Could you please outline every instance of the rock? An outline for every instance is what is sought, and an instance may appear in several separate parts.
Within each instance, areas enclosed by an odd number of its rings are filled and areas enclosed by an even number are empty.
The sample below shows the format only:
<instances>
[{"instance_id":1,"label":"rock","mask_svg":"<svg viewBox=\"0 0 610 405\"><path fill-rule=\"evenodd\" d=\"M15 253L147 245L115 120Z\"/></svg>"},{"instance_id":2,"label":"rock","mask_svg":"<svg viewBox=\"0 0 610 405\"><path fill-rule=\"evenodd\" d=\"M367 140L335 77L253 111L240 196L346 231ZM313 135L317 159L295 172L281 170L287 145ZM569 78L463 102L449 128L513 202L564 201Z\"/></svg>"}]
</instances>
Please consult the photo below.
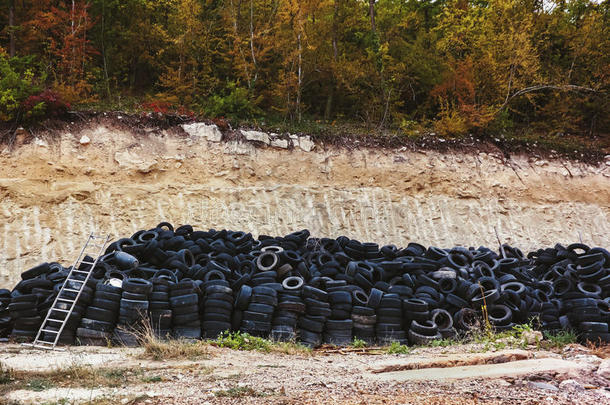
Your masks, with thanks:
<instances>
[{"instance_id":1,"label":"rock","mask_svg":"<svg viewBox=\"0 0 610 405\"><path fill-rule=\"evenodd\" d=\"M567 379L569 380L565 380L559 384L559 389L563 391L563 390L576 391L581 391L585 389L581 384L576 381L572 379Z\"/></svg>"},{"instance_id":2,"label":"rock","mask_svg":"<svg viewBox=\"0 0 610 405\"><path fill-rule=\"evenodd\" d=\"M289 144L288 141L289 140L277 138L272 140L271 139L270 145L273 147L285 149L287 149Z\"/></svg>"},{"instance_id":3,"label":"rock","mask_svg":"<svg viewBox=\"0 0 610 405\"><path fill-rule=\"evenodd\" d=\"M534 345L543 340L543 336L541 332L539 331L531 331L525 330L527 331L523 331L521 335L524 340L525 341L526 341L528 345Z\"/></svg>"},{"instance_id":4,"label":"rock","mask_svg":"<svg viewBox=\"0 0 610 405\"><path fill-rule=\"evenodd\" d=\"M156 160L148 161L143 159L136 154L126 150L127 151L120 151L116 152L114 156L114 160L119 164L119 167L127 169L134 169L141 173L149 173L155 168L157 163Z\"/></svg>"},{"instance_id":5,"label":"rock","mask_svg":"<svg viewBox=\"0 0 610 405\"><path fill-rule=\"evenodd\" d=\"M547 383L539 382L528 382L528 387L536 389L540 389L554 391L558 391L559 389L553 385Z\"/></svg>"},{"instance_id":6,"label":"rock","mask_svg":"<svg viewBox=\"0 0 610 405\"><path fill-rule=\"evenodd\" d=\"M227 143L224 149L224 154L247 155L255 155L255 147L251 143L245 142L236 141L232 141Z\"/></svg>"},{"instance_id":7,"label":"rock","mask_svg":"<svg viewBox=\"0 0 610 405\"><path fill-rule=\"evenodd\" d=\"M600 364L596 372L597 375L604 378L608 380L610 380L610 359L604 359Z\"/></svg>"},{"instance_id":8,"label":"rock","mask_svg":"<svg viewBox=\"0 0 610 405\"><path fill-rule=\"evenodd\" d=\"M43 147L48 147L48 143L44 140L40 138L35 138L33 143L38 146Z\"/></svg>"},{"instance_id":9,"label":"rock","mask_svg":"<svg viewBox=\"0 0 610 405\"><path fill-rule=\"evenodd\" d=\"M300 148L301 149L306 152L308 152L312 151L315 147L315 143L312 141L310 136L301 136L303 137L299 137L299 142L298 144Z\"/></svg>"},{"instance_id":10,"label":"rock","mask_svg":"<svg viewBox=\"0 0 610 405\"><path fill-rule=\"evenodd\" d=\"M215 124L195 123L189 124L183 124L182 127L185 132L191 136L196 137L204 138L212 142L220 142L222 139L222 134L218 128Z\"/></svg>"},{"instance_id":11,"label":"rock","mask_svg":"<svg viewBox=\"0 0 610 405\"><path fill-rule=\"evenodd\" d=\"M80 138L79 143L82 145L86 145L90 144L91 140L87 135L84 135Z\"/></svg>"},{"instance_id":12,"label":"rock","mask_svg":"<svg viewBox=\"0 0 610 405\"><path fill-rule=\"evenodd\" d=\"M254 141L261 142L267 145L271 144L270 143L270 138L268 134L263 132L257 131L253 131L241 130L242 135L249 141Z\"/></svg>"}]
</instances>

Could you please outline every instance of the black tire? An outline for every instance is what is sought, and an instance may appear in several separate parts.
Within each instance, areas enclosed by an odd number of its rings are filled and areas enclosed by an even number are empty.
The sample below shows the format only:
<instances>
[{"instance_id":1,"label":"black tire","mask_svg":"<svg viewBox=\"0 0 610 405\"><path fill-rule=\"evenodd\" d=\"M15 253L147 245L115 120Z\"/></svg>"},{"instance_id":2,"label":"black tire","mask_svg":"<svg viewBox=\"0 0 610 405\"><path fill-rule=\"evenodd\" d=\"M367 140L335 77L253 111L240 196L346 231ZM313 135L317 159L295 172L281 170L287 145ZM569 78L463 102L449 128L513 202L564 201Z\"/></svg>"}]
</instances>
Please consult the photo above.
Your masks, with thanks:
<instances>
[{"instance_id":1,"label":"black tire","mask_svg":"<svg viewBox=\"0 0 610 405\"><path fill-rule=\"evenodd\" d=\"M272 314L274 311L274 306L270 305L254 303L250 303L248 307L248 311L258 312L263 313Z\"/></svg>"},{"instance_id":2,"label":"black tire","mask_svg":"<svg viewBox=\"0 0 610 405\"><path fill-rule=\"evenodd\" d=\"M147 280L139 278L129 278L124 280L122 286L123 290L130 293L139 294L144 294L148 296L152 292L153 286L151 282Z\"/></svg>"},{"instance_id":3,"label":"black tire","mask_svg":"<svg viewBox=\"0 0 610 405\"><path fill-rule=\"evenodd\" d=\"M101 321L99 320L86 318L82 318L80 322L81 328L85 328L87 329L105 332L110 332L114 330L114 323Z\"/></svg>"},{"instance_id":4,"label":"black tire","mask_svg":"<svg viewBox=\"0 0 610 405\"><path fill-rule=\"evenodd\" d=\"M148 295L144 294L131 293L126 291L125 290L122 294L122 298L129 299L127 300L132 300L141 301L148 300Z\"/></svg>"},{"instance_id":5,"label":"black tire","mask_svg":"<svg viewBox=\"0 0 610 405\"><path fill-rule=\"evenodd\" d=\"M505 305L492 305L487 307L488 315L489 320L492 325L497 326L505 326L512 323L512 316L513 318L512 311Z\"/></svg>"},{"instance_id":6,"label":"black tire","mask_svg":"<svg viewBox=\"0 0 610 405\"><path fill-rule=\"evenodd\" d=\"M407 313L412 312L423 312L428 311L428 303L425 301L421 299L415 298L411 298L403 301L403 307Z\"/></svg>"},{"instance_id":7,"label":"black tire","mask_svg":"<svg viewBox=\"0 0 610 405\"><path fill-rule=\"evenodd\" d=\"M431 321L435 323L438 327L439 331L453 328L453 319L450 313L443 309L436 309L430 312Z\"/></svg>"},{"instance_id":8,"label":"black tire","mask_svg":"<svg viewBox=\"0 0 610 405\"><path fill-rule=\"evenodd\" d=\"M87 318L110 323L114 323L116 320L116 312L111 310L90 306L86 309L85 316Z\"/></svg>"},{"instance_id":9,"label":"black tire","mask_svg":"<svg viewBox=\"0 0 610 405\"><path fill-rule=\"evenodd\" d=\"M199 301L198 299L198 295L193 293L189 294L170 298L169 302L172 307L184 306L191 305L197 305Z\"/></svg>"},{"instance_id":10,"label":"black tire","mask_svg":"<svg viewBox=\"0 0 610 405\"><path fill-rule=\"evenodd\" d=\"M278 302L278 300L276 296L265 295L259 294L253 294L251 297L250 301L250 305L255 304L253 303L262 304L273 306L277 306Z\"/></svg>"},{"instance_id":11,"label":"black tire","mask_svg":"<svg viewBox=\"0 0 610 405\"><path fill-rule=\"evenodd\" d=\"M428 336L422 335L417 333L412 330L408 330L408 338L410 343L414 345L428 345L434 341L435 340L442 339L442 335L439 333L433 336Z\"/></svg>"},{"instance_id":12,"label":"black tire","mask_svg":"<svg viewBox=\"0 0 610 405\"><path fill-rule=\"evenodd\" d=\"M425 336L436 336L438 333L438 326L432 321L419 322L413 320L410 326L410 330L418 334Z\"/></svg>"},{"instance_id":13,"label":"black tire","mask_svg":"<svg viewBox=\"0 0 610 405\"><path fill-rule=\"evenodd\" d=\"M608 323L598 322L581 322L579 325L579 330L585 332L606 333L608 332Z\"/></svg>"}]
</instances>

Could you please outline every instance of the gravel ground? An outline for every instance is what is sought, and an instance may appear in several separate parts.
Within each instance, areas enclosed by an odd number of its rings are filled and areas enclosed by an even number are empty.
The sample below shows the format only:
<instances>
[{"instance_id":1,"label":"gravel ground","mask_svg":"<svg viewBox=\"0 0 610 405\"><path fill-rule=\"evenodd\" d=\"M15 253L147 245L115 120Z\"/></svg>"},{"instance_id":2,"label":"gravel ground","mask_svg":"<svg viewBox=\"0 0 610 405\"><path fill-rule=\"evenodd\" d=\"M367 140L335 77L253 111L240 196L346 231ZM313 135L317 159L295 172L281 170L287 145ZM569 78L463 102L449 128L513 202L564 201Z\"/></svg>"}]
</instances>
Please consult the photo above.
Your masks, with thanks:
<instances>
[{"instance_id":1,"label":"gravel ground","mask_svg":"<svg viewBox=\"0 0 610 405\"><path fill-rule=\"evenodd\" d=\"M0 348L0 361L18 370L41 371L69 363L124 370L137 376L116 387L92 386L84 388L70 382L38 391L20 388L6 393L0 403L83 403L164 404L335 404L581 404L585 403L610 404L610 382L600 374L606 353L602 351L593 352L581 346L571 345L559 353L531 350L514 350L491 353L472 353L479 348L471 345L417 349L407 355L319 352L290 355L274 353L246 352L211 347L210 357L202 360L156 361L141 358L142 349L72 348L66 352L48 353L6 345ZM402 365L416 362L424 369L433 362L440 375L466 357L473 364L478 358L483 366L507 371L503 378L443 379L436 381L415 381L401 382L391 379L380 381L372 371L392 365ZM552 370L527 374L513 375L510 362L524 357L532 359L557 358L571 363L574 367L559 372ZM488 363L507 361L499 364Z\"/></svg>"}]
</instances>

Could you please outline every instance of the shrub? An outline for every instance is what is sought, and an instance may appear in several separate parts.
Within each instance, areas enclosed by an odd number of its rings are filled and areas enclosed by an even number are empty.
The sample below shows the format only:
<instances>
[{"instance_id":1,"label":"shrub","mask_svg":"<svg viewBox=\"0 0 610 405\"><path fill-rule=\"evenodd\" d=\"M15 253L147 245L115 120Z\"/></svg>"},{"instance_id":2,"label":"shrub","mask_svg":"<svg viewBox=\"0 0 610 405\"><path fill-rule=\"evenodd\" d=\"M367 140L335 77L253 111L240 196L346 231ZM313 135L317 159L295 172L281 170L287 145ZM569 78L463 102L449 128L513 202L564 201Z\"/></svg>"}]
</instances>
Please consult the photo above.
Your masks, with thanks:
<instances>
[{"instance_id":1,"label":"shrub","mask_svg":"<svg viewBox=\"0 0 610 405\"><path fill-rule=\"evenodd\" d=\"M4 53L0 51L0 121L6 121L4 122L19 121L23 115L22 103L31 96L41 92L40 84L45 80L44 75L37 77L35 68L33 58L29 57L16 57L10 58ZM41 110L43 106L38 106L37 111Z\"/></svg>"}]
</instances>

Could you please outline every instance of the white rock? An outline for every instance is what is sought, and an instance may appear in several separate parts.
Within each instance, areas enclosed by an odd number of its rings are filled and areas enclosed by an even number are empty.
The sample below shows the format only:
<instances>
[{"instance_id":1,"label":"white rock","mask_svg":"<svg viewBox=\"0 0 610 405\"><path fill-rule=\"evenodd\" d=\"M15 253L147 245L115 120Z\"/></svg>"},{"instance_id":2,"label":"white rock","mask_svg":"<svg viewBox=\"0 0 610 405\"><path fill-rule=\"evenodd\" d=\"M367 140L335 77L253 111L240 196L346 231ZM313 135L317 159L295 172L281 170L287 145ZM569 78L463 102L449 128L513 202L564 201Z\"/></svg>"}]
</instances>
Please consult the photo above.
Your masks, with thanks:
<instances>
[{"instance_id":1,"label":"white rock","mask_svg":"<svg viewBox=\"0 0 610 405\"><path fill-rule=\"evenodd\" d=\"M274 147L285 149L289 148L288 147L288 140L284 139L277 138L272 140L271 139L270 145Z\"/></svg>"},{"instance_id":2,"label":"white rock","mask_svg":"<svg viewBox=\"0 0 610 405\"><path fill-rule=\"evenodd\" d=\"M79 141L81 145L88 145L91 141L91 140L87 135L83 135L80 139Z\"/></svg>"},{"instance_id":3,"label":"white rock","mask_svg":"<svg viewBox=\"0 0 610 405\"><path fill-rule=\"evenodd\" d=\"M231 141L226 144L224 151L225 154L246 155L255 155L255 148L252 144L247 142Z\"/></svg>"},{"instance_id":4,"label":"white rock","mask_svg":"<svg viewBox=\"0 0 610 405\"><path fill-rule=\"evenodd\" d=\"M312 141L310 136L301 136L303 137L299 137L299 146L303 151L308 152L312 151L315 147L315 143Z\"/></svg>"},{"instance_id":5,"label":"white rock","mask_svg":"<svg viewBox=\"0 0 610 405\"><path fill-rule=\"evenodd\" d=\"M533 345L543 340L543 336L541 332L539 331L530 331L526 330L522 332L522 338L526 341L528 345Z\"/></svg>"},{"instance_id":6,"label":"white rock","mask_svg":"<svg viewBox=\"0 0 610 405\"><path fill-rule=\"evenodd\" d=\"M528 385L531 388L547 390L554 391L558 391L558 388L553 385L547 383L541 382L529 382Z\"/></svg>"},{"instance_id":7,"label":"white rock","mask_svg":"<svg viewBox=\"0 0 610 405\"><path fill-rule=\"evenodd\" d=\"M584 390L584 389L583 385L572 379L562 381L559 385L559 389L561 390L580 391Z\"/></svg>"},{"instance_id":8,"label":"white rock","mask_svg":"<svg viewBox=\"0 0 610 405\"><path fill-rule=\"evenodd\" d=\"M40 138L35 138L34 140L34 144L41 147L48 147L48 143L44 140Z\"/></svg>"},{"instance_id":9,"label":"white rock","mask_svg":"<svg viewBox=\"0 0 610 405\"><path fill-rule=\"evenodd\" d=\"M604 378L608 380L610 380L610 359L604 359L600 364L596 372L597 375Z\"/></svg>"},{"instance_id":10,"label":"white rock","mask_svg":"<svg viewBox=\"0 0 610 405\"><path fill-rule=\"evenodd\" d=\"M267 145L271 144L270 143L270 138L268 134L263 132L257 131L253 131L241 130L242 135L249 141L256 141L261 142Z\"/></svg>"},{"instance_id":11,"label":"white rock","mask_svg":"<svg viewBox=\"0 0 610 405\"><path fill-rule=\"evenodd\" d=\"M183 124L182 127L185 132L191 136L194 137L204 138L212 142L220 142L222 139L222 134L218 128L215 124L207 124L199 122L200 123Z\"/></svg>"}]
</instances>

